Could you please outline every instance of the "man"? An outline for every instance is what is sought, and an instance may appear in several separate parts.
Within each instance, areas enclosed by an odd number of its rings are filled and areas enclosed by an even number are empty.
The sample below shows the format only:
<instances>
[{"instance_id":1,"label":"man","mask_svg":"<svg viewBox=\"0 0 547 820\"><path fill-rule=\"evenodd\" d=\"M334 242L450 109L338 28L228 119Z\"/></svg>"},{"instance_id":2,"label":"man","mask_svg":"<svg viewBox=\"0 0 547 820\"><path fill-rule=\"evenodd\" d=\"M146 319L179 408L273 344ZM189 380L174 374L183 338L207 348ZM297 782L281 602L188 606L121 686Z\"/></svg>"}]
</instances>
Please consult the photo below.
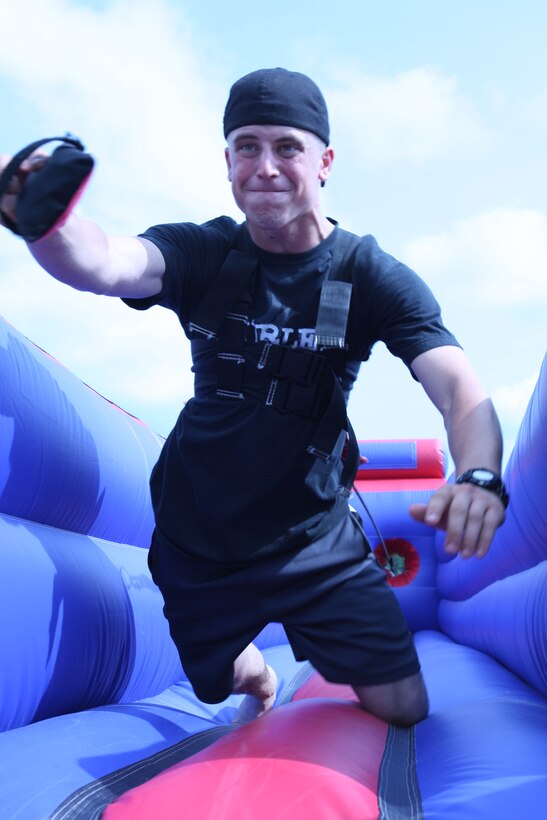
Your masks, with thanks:
<instances>
[{"instance_id":1,"label":"man","mask_svg":"<svg viewBox=\"0 0 547 820\"><path fill-rule=\"evenodd\" d=\"M272 68L247 75L232 86L224 117L227 169L234 197L246 220L241 227L225 216L200 226L187 223L155 226L139 237L107 236L98 226L71 213L61 227L28 246L34 257L52 276L78 289L120 297L139 310L158 303L176 311L191 343L196 378L194 398L186 404L152 474L150 489L157 523L148 563L165 600L165 614L187 675L200 699L218 703L231 693L248 693L252 714L264 714L274 703L276 678L251 640L269 620L282 622L297 658L306 658L330 681L352 685L364 707L385 720L407 726L427 716L427 695L412 641L397 603L348 508L349 489L355 472L355 440L345 412L345 400L360 366L378 339L404 361L443 415L460 482L441 487L425 505L412 505L411 514L420 521L446 529L447 552L483 556L504 516L507 499L500 479L501 435L494 409L453 335L443 325L437 303L423 282L410 270L380 250L372 237L356 238L322 215L319 193L334 166L326 104L317 86L306 75ZM39 162L24 164L0 206L14 220L18 195Z\"/></svg>"}]
</instances>

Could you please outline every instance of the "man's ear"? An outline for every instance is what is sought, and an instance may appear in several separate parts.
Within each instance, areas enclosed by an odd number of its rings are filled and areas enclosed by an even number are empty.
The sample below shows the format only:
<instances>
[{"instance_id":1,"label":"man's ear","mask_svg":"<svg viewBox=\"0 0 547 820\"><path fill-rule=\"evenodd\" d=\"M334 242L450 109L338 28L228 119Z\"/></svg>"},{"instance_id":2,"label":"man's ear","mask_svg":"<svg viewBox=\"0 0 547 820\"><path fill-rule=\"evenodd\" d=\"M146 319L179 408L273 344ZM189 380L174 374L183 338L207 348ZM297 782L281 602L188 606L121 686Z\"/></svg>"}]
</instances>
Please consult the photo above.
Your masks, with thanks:
<instances>
[{"instance_id":1,"label":"man's ear","mask_svg":"<svg viewBox=\"0 0 547 820\"><path fill-rule=\"evenodd\" d=\"M225 147L225 157L228 170L228 179L231 183L232 179L232 168L229 147Z\"/></svg>"},{"instance_id":2,"label":"man's ear","mask_svg":"<svg viewBox=\"0 0 547 820\"><path fill-rule=\"evenodd\" d=\"M328 147L322 153L320 166L319 173L319 177L322 186L323 186L331 171L334 158L334 152L332 148Z\"/></svg>"}]
</instances>

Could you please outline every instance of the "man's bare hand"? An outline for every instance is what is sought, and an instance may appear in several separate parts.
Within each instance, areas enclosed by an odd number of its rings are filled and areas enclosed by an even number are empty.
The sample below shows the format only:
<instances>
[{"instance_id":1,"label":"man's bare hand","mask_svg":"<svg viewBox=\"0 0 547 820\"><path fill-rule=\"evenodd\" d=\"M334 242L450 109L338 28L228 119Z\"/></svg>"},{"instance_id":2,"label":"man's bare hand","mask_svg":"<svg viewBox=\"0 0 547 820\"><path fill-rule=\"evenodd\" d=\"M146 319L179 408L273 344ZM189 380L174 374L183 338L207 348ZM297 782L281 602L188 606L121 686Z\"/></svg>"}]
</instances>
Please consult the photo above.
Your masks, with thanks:
<instances>
[{"instance_id":1,"label":"man's bare hand","mask_svg":"<svg viewBox=\"0 0 547 820\"><path fill-rule=\"evenodd\" d=\"M459 552L464 559L474 555L480 558L485 556L489 549L496 530L505 521L505 509L500 499L492 492L471 484L445 484L432 495L427 504L412 504L409 511L415 520L446 531L445 551L453 555Z\"/></svg>"}]
</instances>

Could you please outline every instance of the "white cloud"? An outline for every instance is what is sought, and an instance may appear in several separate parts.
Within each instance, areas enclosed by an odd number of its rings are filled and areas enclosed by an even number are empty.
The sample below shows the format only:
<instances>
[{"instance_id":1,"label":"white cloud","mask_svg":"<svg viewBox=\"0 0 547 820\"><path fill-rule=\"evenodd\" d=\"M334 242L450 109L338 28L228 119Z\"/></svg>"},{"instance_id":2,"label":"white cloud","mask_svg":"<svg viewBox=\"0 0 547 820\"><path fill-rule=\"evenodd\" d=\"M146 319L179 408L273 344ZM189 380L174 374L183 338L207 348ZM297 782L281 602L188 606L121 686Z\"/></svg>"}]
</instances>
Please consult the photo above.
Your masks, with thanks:
<instances>
[{"instance_id":1,"label":"white cloud","mask_svg":"<svg viewBox=\"0 0 547 820\"><path fill-rule=\"evenodd\" d=\"M547 91L543 91L523 99L517 107L516 111L512 112L514 119L521 122L524 128L531 129L531 133L539 132L539 135L544 137L541 132L547 132Z\"/></svg>"},{"instance_id":2,"label":"white cloud","mask_svg":"<svg viewBox=\"0 0 547 820\"><path fill-rule=\"evenodd\" d=\"M433 284L439 283L452 302L463 304L472 297L476 304L490 307L509 306L530 304L536 306L547 301L547 217L545 213L529 209L498 208L455 223L451 228L438 234L419 238L407 244L403 257Z\"/></svg>"},{"instance_id":3,"label":"white cloud","mask_svg":"<svg viewBox=\"0 0 547 820\"><path fill-rule=\"evenodd\" d=\"M210 218L211 210L233 208L224 166L221 118L227 84L217 71L213 80L205 61L195 45L193 33L180 10L164 0L118 0L103 10L91 10L63 0L51 0L46 4L33 0L8 5L2 21L3 46L0 52L0 70L19 86L29 105L35 109L41 129L76 132L99 161L95 185L107 220L124 230L144 228L154 203L172 217L174 210L183 219L200 220Z\"/></svg>"},{"instance_id":4,"label":"white cloud","mask_svg":"<svg viewBox=\"0 0 547 820\"><path fill-rule=\"evenodd\" d=\"M486 131L469 101L459 92L456 80L428 67L410 69L393 77L376 77L356 72L345 73L334 78L338 81L337 87L328 92L329 107L338 133L351 136L354 150L366 165L373 165L404 161L419 163L462 150L482 150L487 140Z\"/></svg>"},{"instance_id":5,"label":"white cloud","mask_svg":"<svg viewBox=\"0 0 547 820\"><path fill-rule=\"evenodd\" d=\"M494 390L492 398L497 409L505 424L515 426L519 426L523 418L531 396L534 391L540 373L535 373L511 385L503 385Z\"/></svg>"}]
</instances>

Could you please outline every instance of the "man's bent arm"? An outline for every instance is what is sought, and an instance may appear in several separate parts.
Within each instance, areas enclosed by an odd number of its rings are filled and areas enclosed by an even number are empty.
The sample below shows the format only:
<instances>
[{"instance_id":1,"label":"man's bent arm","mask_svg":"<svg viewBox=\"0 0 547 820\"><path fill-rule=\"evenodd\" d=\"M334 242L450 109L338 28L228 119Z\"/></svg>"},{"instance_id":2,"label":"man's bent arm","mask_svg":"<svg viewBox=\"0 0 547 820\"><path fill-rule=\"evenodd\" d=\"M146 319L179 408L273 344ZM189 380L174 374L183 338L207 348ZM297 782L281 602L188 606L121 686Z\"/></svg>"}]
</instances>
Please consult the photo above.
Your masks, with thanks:
<instances>
[{"instance_id":1,"label":"man's bent arm","mask_svg":"<svg viewBox=\"0 0 547 820\"><path fill-rule=\"evenodd\" d=\"M497 473L501 471L502 439L499 422L492 403L463 351L457 347L443 346L420 355L412 362L412 368L429 397L442 414L447 432L450 451L458 474L470 468L485 467ZM413 505L411 512L414 518L447 530L445 549L451 553L461 552L465 557L475 554L480 557L486 554L496 530L506 517L502 501L491 491L467 483L462 485L446 484L433 494L427 505Z\"/></svg>"}]
</instances>

